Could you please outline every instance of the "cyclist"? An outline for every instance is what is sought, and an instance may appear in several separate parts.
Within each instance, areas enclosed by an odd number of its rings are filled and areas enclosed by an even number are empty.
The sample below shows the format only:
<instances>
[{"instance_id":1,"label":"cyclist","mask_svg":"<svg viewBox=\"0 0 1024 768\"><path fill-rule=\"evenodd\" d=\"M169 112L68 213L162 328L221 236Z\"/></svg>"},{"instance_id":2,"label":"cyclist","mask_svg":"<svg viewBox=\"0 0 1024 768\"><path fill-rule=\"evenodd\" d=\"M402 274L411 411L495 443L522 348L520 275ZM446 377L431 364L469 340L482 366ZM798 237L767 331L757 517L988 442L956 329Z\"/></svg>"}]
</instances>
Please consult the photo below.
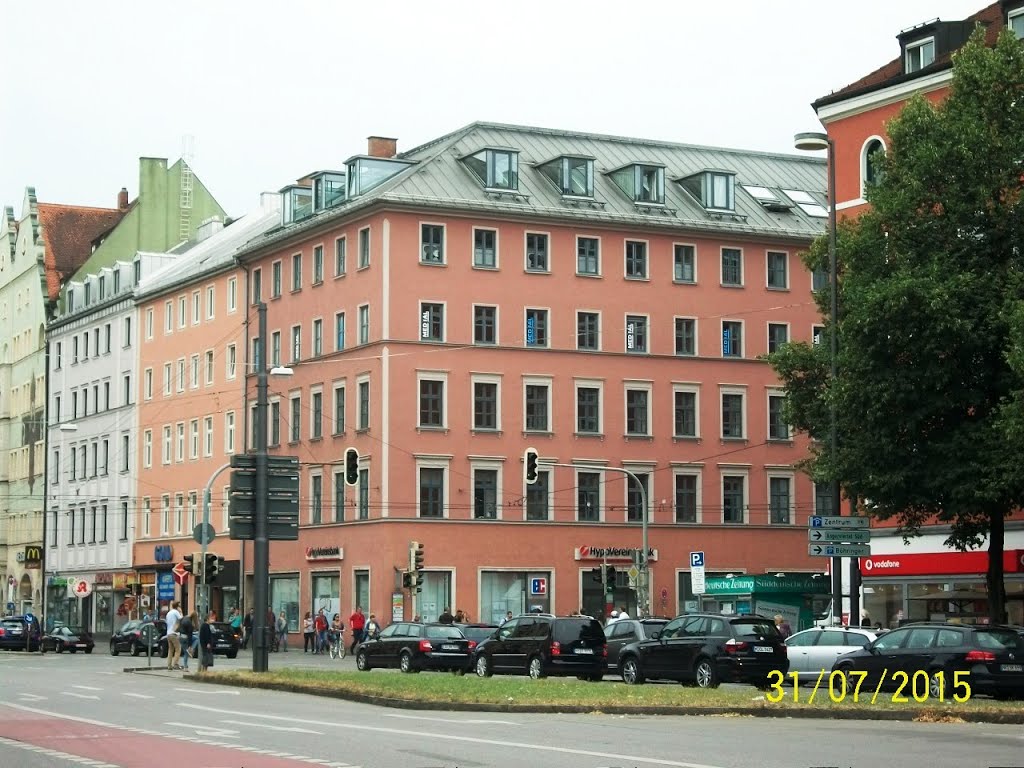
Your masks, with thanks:
<instances>
[{"instance_id":1,"label":"cyclist","mask_svg":"<svg viewBox=\"0 0 1024 768\"><path fill-rule=\"evenodd\" d=\"M332 658L346 658L347 652L343 637L345 626L339 614L335 613L333 617L329 632L330 654Z\"/></svg>"}]
</instances>

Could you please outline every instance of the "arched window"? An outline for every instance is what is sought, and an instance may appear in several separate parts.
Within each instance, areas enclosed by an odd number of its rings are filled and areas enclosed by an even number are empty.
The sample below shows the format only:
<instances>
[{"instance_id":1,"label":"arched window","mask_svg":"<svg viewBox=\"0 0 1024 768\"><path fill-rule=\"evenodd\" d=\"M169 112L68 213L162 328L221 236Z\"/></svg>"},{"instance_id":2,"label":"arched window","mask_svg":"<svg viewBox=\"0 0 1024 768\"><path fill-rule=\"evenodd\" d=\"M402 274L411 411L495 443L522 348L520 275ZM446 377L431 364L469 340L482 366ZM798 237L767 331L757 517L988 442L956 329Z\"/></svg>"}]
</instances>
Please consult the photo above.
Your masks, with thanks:
<instances>
[{"instance_id":1,"label":"arched window","mask_svg":"<svg viewBox=\"0 0 1024 768\"><path fill-rule=\"evenodd\" d=\"M868 139L863 146L861 160L862 182L862 193L870 185L874 185L880 182L882 177L882 171L879 164L886 151L885 145L879 137L875 136Z\"/></svg>"}]
</instances>

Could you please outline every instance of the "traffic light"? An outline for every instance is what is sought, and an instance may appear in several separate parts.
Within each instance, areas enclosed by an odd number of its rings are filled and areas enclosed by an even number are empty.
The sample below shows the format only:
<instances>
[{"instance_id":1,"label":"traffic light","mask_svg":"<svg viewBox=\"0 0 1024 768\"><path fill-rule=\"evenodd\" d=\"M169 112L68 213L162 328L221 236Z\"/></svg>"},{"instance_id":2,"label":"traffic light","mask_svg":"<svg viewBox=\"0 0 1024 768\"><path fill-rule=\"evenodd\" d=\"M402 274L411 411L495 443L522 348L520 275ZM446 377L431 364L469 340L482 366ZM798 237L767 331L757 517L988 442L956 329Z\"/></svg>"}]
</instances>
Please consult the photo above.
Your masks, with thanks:
<instances>
[{"instance_id":1,"label":"traffic light","mask_svg":"<svg viewBox=\"0 0 1024 768\"><path fill-rule=\"evenodd\" d=\"M528 448L524 454L524 469L525 481L527 485L532 485L536 483L538 479L538 454L536 449Z\"/></svg>"},{"instance_id":2,"label":"traffic light","mask_svg":"<svg viewBox=\"0 0 1024 768\"><path fill-rule=\"evenodd\" d=\"M196 575L196 561L199 560L199 555L195 553L191 553L184 556L185 566L185 571L189 574Z\"/></svg>"},{"instance_id":3,"label":"traffic light","mask_svg":"<svg viewBox=\"0 0 1024 768\"><path fill-rule=\"evenodd\" d=\"M224 569L224 558L214 553L207 552L204 567L204 578L203 583L208 584L214 583Z\"/></svg>"},{"instance_id":4,"label":"traffic light","mask_svg":"<svg viewBox=\"0 0 1024 768\"><path fill-rule=\"evenodd\" d=\"M598 583L602 583L602 567L599 566L591 569L591 577L593 582Z\"/></svg>"},{"instance_id":5,"label":"traffic light","mask_svg":"<svg viewBox=\"0 0 1024 768\"><path fill-rule=\"evenodd\" d=\"M357 449L351 447L346 449L345 456L345 480L347 485L352 486L358 485L359 481L359 453Z\"/></svg>"},{"instance_id":6,"label":"traffic light","mask_svg":"<svg viewBox=\"0 0 1024 768\"><path fill-rule=\"evenodd\" d=\"M419 542L411 541L409 548L409 562L410 570L414 572L418 572L422 570L424 561L424 548Z\"/></svg>"},{"instance_id":7,"label":"traffic light","mask_svg":"<svg viewBox=\"0 0 1024 768\"><path fill-rule=\"evenodd\" d=\"M413 572L409 571L404 571L402 575L402 584L403 588L407 588L412 589L415 583L415 576Z\"/></svg>"},{"instance_id":8,"label":"traffic light","mask_svg":"<svg viewBox=\"0 0 1024 768\"><path fill-rule=\"evenodd\" d=\"M616 568L612 565L604 565L606 582L610 586L614 586L615 584Z\"/></svg>"}]
</instances>

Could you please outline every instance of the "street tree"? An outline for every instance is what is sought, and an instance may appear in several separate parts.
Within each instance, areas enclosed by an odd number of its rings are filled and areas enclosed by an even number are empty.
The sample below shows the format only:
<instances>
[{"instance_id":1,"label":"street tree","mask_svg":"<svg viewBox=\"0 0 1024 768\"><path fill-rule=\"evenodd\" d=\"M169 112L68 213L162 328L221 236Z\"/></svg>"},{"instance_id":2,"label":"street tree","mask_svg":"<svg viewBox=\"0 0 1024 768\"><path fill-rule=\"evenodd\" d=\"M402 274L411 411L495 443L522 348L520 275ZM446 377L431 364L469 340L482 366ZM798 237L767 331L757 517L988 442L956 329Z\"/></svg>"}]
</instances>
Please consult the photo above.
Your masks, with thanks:
<instances>
[{"instance_id":1,"label":"street tree","mask_svg":"<svg viewBox=\"0 0 1024 768\"><path fill-rule=\"evenodd\" d=\"M878 181L866 192L871 210L839 227L838 246L840 296L838 377L830 378L829 345L789 344L770 358L784 384L791 423L816 438L805 467L818 482L840 481L848 498L860 500L872 516L895 520L904 538L920 534L922 526L935 522L949 525L947 544L961 550L980 548L988 540L987 582L991 620L1005 621L1003 555L1006 519L1024 500L1024 273L1021 252L1024 164L1024 47L1011 32L1004 32L994 48L987 47L980 28L954 58L951 92L938 104L916 96L887 127L889 143L885 157L877 158ZM804 257L809 268L828 268L827 242L819 239ZM816 296L826 323L825 339L831 331L830 296L827 288ZM827 446L834 408L839 445L834 460Z\"/></svg>"}]
</instances>

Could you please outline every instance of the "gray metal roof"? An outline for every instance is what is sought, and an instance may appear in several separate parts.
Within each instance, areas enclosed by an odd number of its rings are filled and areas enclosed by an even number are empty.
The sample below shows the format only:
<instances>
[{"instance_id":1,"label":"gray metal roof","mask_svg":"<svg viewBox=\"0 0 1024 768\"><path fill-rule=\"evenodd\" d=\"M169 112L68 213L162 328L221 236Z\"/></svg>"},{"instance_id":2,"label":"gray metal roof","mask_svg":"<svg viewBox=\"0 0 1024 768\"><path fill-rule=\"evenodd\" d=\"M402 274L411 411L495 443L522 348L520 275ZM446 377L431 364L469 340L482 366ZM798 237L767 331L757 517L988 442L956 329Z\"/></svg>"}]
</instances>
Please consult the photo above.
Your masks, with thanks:
<instances>
[{"instance_id":1,"label":"gray metal roof","mask_svg":"<svg viewBox=\"0 0 1024 768\"><path fill-rule=\"evenodd\" d=\"M173 263L147 277L143 277L135 293L137 300L162 293L203 276L216 273L232 265L236 256L252 241L281 223L280 194L263 193L260 207L203 240L193 244Z\"/></svg>"},{"instance_id":2,"label":"gray metal roof","mask_svg":"<svg viewBox=\"0 0 1024 768\"><path fill-rule=\"evenodd\" d=\"M417 162L364 195L268 233L265 237L250 244L253 251L348 216L377 203L530 217L573 220L649 228L683 229L725 234L812 239L826 232L827 219L810 216L795 205L788 211L768 211L740 185L806 191L820 204L826 205L826 162L820 158L713 147L493 123L477 122L398 155L398 159ZM535 166L564 155L595 158L595 203L568 202ZM507 147L519 151L519 186L517 194L488 192L461 159L484 148ZM665 208L634 204L607 175L610 171L637 163L665 166ZM735 216L708 211L675 181L713 168L735 173Z\"/></svg>"}]
</instances>

